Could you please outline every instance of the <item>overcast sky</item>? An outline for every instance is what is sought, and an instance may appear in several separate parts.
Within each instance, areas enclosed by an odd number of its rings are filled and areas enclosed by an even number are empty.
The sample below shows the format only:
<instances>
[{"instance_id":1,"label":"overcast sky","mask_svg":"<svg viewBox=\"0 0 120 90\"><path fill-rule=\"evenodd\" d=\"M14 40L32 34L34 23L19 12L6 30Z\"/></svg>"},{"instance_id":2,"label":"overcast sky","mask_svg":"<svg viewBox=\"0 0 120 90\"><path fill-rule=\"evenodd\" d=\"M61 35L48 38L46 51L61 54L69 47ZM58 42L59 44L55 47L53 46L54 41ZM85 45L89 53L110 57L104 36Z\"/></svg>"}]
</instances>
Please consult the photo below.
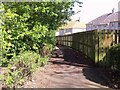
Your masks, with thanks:
<instances>
[{"instance_id":1,"label":"overcast sky","mask_svg":"<svg viewBox=\"0 0 120 90\"><path fill-rule=\"evenodd\" d=\"M118 3L120 0L80 0L83 2L82 7L83 8L76 7L75 10L76 10L80 9L81 11L81 12L73 16L72 19L75 20L79 18L80 17L81 22L85 22L86 23L102 15L107 13L111 13L113 8L114 8L116 13L118 10Z\"/></svg>"}]
</instances>

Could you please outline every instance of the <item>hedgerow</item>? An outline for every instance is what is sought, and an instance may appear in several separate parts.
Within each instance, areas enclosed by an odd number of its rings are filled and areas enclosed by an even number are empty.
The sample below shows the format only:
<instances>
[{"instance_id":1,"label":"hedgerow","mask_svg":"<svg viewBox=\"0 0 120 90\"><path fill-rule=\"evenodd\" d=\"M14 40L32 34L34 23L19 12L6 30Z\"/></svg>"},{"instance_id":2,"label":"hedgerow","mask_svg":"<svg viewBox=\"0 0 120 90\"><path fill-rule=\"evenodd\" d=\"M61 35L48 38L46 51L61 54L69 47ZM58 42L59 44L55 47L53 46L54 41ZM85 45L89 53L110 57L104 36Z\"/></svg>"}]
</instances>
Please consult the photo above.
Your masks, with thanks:
<instances>
[{"instance_id":1,"label":"hedgerow","mask_svg":"<svg viewBox=\"0 0 120 90\"><path fill-rule=\"evenodd\" d=\"M108 55L108 61L111 69L112 69L116 70L120 72L120 44L118 44L116 45L111 47L108 52L109 54L108 53L109 57Z\"/></svg>"},{"instance_id":2,"label":"hedgerow","mask_svg":"<svg viewBox=\"0 0 120 90\"><path fill-rule=\"evenodd\" d=\"M7 69L3 75L1 76L3 81L4 87L9 88L18 87L22 86L27 79L31 79L33 77L31 76L32 74L37 68L42 66L46 64L48 59L47 57L41 58L41 56L40 58L38 54L34 52L28 51L29 52L24 52L17 56L11 58L10 61L11 61L8 65Z\"/></svg>"}]
</instances>

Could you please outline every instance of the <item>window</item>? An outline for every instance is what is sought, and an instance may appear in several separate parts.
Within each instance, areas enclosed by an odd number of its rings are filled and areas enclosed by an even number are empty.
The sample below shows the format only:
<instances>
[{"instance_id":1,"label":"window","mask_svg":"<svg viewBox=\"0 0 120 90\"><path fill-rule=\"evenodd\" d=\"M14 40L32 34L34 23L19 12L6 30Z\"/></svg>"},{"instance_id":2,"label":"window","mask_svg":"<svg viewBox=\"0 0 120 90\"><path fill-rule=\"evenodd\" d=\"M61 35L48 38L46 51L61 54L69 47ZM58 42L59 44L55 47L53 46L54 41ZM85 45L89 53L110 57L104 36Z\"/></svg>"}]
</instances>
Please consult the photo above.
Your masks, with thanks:
<instances>
[{"instance_id":1,"label":"window","mask_svg":"<svg viewBox=\"0 0 120 90\"><path fill-rule=\"evenodd\" d=\"M103 26L106 27L106 25Z\"/></svg>"},{"instance_id":2,"label":"window","mask_svg":"<svg viewBox=\"0 0 120 90\"><path fill-rule=\"evenodd\" d=\"M118 27L120 27L120 22L118 22Z\"/></svg>"},{"instance_id":3,"label":"window","mask_svg":"<svg viewBox=\"0 0 120 90\"><path fill-rule=\"evenodd\" d=\"M111 23L112 28L114 25L114 23Z\"/></svg>"}]
</instances>

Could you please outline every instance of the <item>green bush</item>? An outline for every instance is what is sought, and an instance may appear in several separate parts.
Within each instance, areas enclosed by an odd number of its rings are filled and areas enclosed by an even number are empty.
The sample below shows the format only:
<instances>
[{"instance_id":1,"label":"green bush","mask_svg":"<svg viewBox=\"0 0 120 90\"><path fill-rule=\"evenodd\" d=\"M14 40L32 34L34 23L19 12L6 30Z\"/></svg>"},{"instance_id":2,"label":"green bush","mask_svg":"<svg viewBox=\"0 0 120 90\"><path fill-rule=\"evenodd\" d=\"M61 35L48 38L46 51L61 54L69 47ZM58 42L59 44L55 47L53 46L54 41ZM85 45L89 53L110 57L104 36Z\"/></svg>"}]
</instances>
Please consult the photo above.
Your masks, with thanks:
<instances>
[{"instance_id":1,"label":"green bush","mask_svg":"<svg viewBox=\"0 0 120 90\"><path fill-rule=\"evenodd\" d=\"M7 67L9 62L8 59L4 58L0 58L0 67Z\"/></svg>"},{"instance_id":2,"label":"green bush","mask_svg":"<svg viewBox=\"0 0 120 90\"><path fill-rule=\"evenodd\" d=\"M2 79L5 87L18 87L24 84L24 81L27 79L31 79L31 75L37 68L46 64L47 64L47 59L48 61L47 57L43 58L39 58L41 57L36 53L30 51L26 52L28 51L24 52L17 56L15 56L11 59L7 68L7 72L2 75Z\"/></svg>"},{"instance_id":3,"label":"green bush","mask_svg":"<svg viewBox=\"0 0 120 90\"><path fill-rule=\"evenodd\" d=\"M14 56L18 55L20 52L21 51L27 51L29 50L38 53L39 49L42 49L43 43L50 44L55 44L55 33L58 28L67 22L74 13L73 9L72 11L72 7L73 7L75 2L79 4L83 4L82 3L75 0L76 1L70 2L54 2L32 3L32 4L28 2L15 3L15 2L10 3L8 2L2 3L2 5L0 8L4 9L4 13L1 13L0 17L4 23L5 24L2 24L0 35L0 39L2 36L2 40L0 40L2 44L2 57L4 57L8 59L10 59ZM57 13L60 12L63 11L62 13Z\"/></svg>"},{"instance_id":4,"label":"green bush","mask_svg":"<svg viewBox=\"0 0 120 90\"><path fill-rule=\"evenodd\" d=\"M110 67L113 69L120 71L120 44L113 46L109 49L109 53L108 58Z\"/></svg>"}]
</instances>

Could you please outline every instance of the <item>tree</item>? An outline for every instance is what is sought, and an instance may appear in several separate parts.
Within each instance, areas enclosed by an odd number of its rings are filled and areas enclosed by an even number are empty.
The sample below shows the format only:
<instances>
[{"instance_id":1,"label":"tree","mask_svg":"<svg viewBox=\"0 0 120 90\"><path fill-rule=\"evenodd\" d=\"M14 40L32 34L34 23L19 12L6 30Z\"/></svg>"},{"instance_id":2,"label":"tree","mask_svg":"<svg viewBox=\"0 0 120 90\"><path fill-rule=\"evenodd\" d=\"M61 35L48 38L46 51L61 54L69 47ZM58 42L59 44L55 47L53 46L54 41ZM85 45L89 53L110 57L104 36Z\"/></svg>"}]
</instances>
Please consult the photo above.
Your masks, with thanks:
<instances>
[{"instance_id":1,"label":"tree","mask_svg":"<svg viewBox=\"0 0 120 90\"><path fill-rule=\"evenodd\" d=\"M31 50L37 52L43 47L44 43L49 44L54 44L55 42L55 34L54 36L55 30L63 24L68 20L70 20L70 15L71 17L74 13L74 11L72 11L72 7L73 7L75 2L79 3L77 2L79 1L74 1L72 2L33 2L14 2L10 3L6 2L3 3L5 11L3 18L4 26L2 30L4 34L3 49L4 47L4 57L10 58L15 55L18 55L20 52L21 51ZM79 4L81 4L80 1Z\"/></svg>"}]
</instances>

